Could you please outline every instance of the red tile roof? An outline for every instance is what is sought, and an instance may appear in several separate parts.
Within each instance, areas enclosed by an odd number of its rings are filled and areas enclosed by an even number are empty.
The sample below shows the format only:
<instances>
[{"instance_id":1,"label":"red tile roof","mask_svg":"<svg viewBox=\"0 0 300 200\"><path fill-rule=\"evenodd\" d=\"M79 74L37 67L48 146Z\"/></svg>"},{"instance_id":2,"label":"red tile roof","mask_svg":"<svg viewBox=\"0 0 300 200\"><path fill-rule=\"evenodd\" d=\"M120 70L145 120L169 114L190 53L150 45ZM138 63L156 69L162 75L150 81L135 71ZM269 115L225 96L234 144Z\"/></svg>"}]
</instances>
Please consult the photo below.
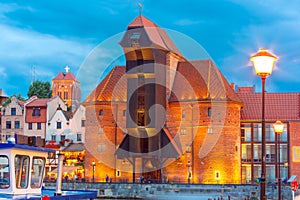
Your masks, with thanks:
<instances>
[{"instance_id":1,"label":"red tile roof","mask_svg":"<svg viewBox=\"0 0 300 200\"><path fill-rule=\"evenodd\" d=\"M41 99L36 99L27 104L26 107L42 107L47 106L47 101L48 103L51 99L52 101L52 98L39 98Z\"/></svg>"},{"instance_id":2,"label":"red tile roof","mask_svg":"<svg viewBox=\"0 0 300 200\"><path fill-rule=\"evenodd\" d=\"M266 120L273 121L278 120L300 120L300 93L269 93L265 92L265 116ZM237 94L240 98L243 101L244 105L241 111L241 120L252 120L259 121L261 120L262 102L262 94L255 92L253 87L238 87Z\"/></svg>"},{"instance_id":3,"label":"red tile roof","mask_svg":"<svg viewBox=\"0 0 300 200\"><path fill-rule=\"evenodd\" d=\"M142 15L140 15L134 19L128 26L128 28L139 27L158 27L157 25L147 18Z\"/></svg>"},{"instance_id":4,"label":"red tile roof","mask_svg":"<svg viewBox=\"0 0 300 200\"><path fill-rule=\"evenodd\" d=\"M141 37L143 36L139 37L145 41L140 41L140 43L146 42L147 44L146 40L151 40L149 41L153 43L150 45L146 45L149 46L160 49L160 48L176 53L177 55L181 55L180 51L179 50L171 39L165 31L150 20L143 16L144 15L140 15L136 18L129 24L128 29L125 35L130 33L130 34L138 32L141 34L145 32L146 32L147 36L148 37ZM128 40L127 36L126 38L125 36L125 40ZM121 43L122 45L122 40Z\"/></svg>"},{"instance_id":5,"label":"red tile roof","mask_svg":"<svg viewBox=\"0 0 300 200\"><path fill-rule=\"evenodd\" d=\"M175 78L171 96L169 101L194 100L204 100L206 99L223 100L241 102L241 101L234 91L225 78L216 66L211 60L195 60L197 61L184 62L180 62L177 69L177 73Z\"/></svg>"},{"instance_id":6,"label":"red tile roof","mask_svg":"<svg viewBox=\"0 0 300 200\"><path fill-rule=\"evenodd\" d=\"M241 101L227 81L211 60L197 60L199 61L183 62L179 63L175 77L172 93L169 100L170 102L186 100L211 100L209 99L241 102ZM104 78L85 100L86 103L93 102L110 102L112 101L127 102L127 79L125 66L117 66Z\"/></svg>"},{"instance_id":7,"label":"red tile roof","mask_svg":"<svg viewBox=\"0 0 300 200\"><path fill-rule=\"evenodd\" d=\"M125 66L115 66L110 72L97 86L86 99L85 102L108 102L115 101L126 102L127 94L127 82L126 78L127 78L125 74L126 70Z\"/></svg>"},{"instance_id":8,"label":"red tile roof","mask_svg":"<svg viewBox=\"0 0 300 200\"><path fill-rule=\"evenodd\" d=\"M51 80L72 80L76 81L76 77L73 75L74 74L70 72L66 73L60 72L56 77Z\"/></svg>"}]
</instances>

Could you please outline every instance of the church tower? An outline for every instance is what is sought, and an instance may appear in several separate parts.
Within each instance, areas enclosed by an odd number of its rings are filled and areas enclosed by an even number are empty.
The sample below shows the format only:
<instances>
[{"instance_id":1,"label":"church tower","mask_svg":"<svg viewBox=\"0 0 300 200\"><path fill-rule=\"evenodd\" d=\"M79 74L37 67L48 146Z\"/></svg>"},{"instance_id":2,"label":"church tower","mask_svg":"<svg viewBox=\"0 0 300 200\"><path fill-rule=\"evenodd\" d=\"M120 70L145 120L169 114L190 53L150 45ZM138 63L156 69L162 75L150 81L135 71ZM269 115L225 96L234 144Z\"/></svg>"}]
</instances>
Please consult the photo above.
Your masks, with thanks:
<instances>
[{"instance_id":1,"label":"church tower","mask_svg":"<svg viewBox=\"0 0 300 200\"><path fill-rule=\"evenodd\" d=\"M74 112L79 105L81 100L81 94L80 83L73 74L73 73L68 71L71 69L67 66L66 65L65 72L60 72L56 77L52 79L52 96L58 96L66 103L67 107L71 108L72 112L73 110Z\"/></svg>"}]
</instances>

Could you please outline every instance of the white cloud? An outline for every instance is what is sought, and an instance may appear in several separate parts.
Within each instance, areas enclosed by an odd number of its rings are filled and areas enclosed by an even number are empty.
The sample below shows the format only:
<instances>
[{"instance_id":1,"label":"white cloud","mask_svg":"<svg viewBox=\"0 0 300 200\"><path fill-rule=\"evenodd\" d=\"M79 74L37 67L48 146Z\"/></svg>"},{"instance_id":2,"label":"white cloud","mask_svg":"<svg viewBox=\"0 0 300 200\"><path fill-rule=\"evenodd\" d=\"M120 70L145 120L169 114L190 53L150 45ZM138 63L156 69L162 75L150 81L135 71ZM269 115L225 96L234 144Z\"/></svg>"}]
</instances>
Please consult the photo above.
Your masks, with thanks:
<instances>
[{"instance_id":1,"label":"white cloud","mask_svg":"<svg viewBox=\"0 0 300 200\"><path fill-rule=\"evenodd\" d=\"M201 23L201 21L199 20L183 19L177 21L175 21L174 24L182 26L186 26L193 25Z\"/></svg>"},{"instance_id":2,"label":"white cloud","mask_svg":"<svg viewBox=\"0 0 300 200\"><path fill-rule=\"evenodd\" d=\"M7 76L6 71L5 73L5 68L4 67L0 67L0 75L1 79Z\"/></svg>"}]
</instances>

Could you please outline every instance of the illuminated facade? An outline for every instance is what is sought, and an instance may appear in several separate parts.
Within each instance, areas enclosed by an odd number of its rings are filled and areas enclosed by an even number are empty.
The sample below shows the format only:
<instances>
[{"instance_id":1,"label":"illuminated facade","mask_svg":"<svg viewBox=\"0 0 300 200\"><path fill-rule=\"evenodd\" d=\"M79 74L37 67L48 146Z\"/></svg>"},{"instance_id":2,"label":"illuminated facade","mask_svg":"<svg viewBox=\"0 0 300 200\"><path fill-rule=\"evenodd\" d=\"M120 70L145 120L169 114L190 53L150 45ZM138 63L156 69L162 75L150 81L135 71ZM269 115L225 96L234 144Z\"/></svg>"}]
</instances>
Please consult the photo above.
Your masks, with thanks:
<instances>
[{"instance_id":1,"label":"illuminated facade","mask_svg":"<svg viewBox=\"0 0 300 200\"><path fill-rule=\"evenodd\" d=\"M76 109L79 105L81 100L81 96L80 83L73 74L72 72L69 72L69 68L68 66L65 68L66 72L60 72L56 77L52 79L52 96L59 96L72 111L75 111Z\"/></svg>"},{"instance_id":2,"label":"illuminated facade","mask_svg":"<svg viewBox=\"0 0 300 200\"><path fill-rule=\"evenodd\" d=\"M284 183L290 176L295 175L299 176L300 172L300 164L299 153L300 145L299 141L300 137L297 133L300 127L299 103L300 93L266 93L265 99L266 107L266 174L267 182L276 182L278 162L280 166L281 177ZM237 87L237 94L243 102L243 108L241 111L241 139L242 183L254 183L261 176L261 103L261 93L256 93L254 87ZM276 147L276 136L272 124L276 122L277 119L284 123L284 129L279 138L280 148L279 153ZM280 152L280 162L275 158Z\"/></svg>"},{"instance_id":3,"label":"illuminated facade","mask_svg":"<svg viewBox=\"0 0 300 200\"><path fill-rule=\"evenodd\" d=\"M140 15L129 25L120 44L123 48L126 59L126 66L115 66L87 98L84 102L86 109L86 136L85 177L95 176L95 181L105 181L106 174L115 181L135 182L140 181L140 177L148 177L154 182L210 183L237 183L241 182L240 137L240 111L242 104L239 98L215 65L211 60L202 60L188 61L180 52L165 31L144 16Z\"/></svg>"}]
</instances>

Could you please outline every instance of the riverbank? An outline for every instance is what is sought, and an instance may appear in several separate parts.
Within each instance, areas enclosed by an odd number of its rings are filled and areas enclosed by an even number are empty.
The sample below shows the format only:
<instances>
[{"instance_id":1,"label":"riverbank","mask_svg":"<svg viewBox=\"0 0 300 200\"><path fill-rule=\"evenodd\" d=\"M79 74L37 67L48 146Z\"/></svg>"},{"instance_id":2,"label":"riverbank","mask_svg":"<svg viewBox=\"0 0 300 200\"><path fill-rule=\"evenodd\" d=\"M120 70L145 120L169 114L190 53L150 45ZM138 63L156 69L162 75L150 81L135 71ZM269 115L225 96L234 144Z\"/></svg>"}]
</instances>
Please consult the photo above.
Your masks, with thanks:
<instances>
[{"instance_id":1,"label":"riverbank","mask_svg":"<svg viewBox=\"0 0 300 200\"><path fill-rule=\"evenodd\" d=\"M255 198L259 198L259 185L253 185L223 184L225 185L215 184L210 185L206 184L141 184L119 183L73 183L63 183L62 186L64 190L77 189L96 190L98 193L98 198L103 200L104 199L155 199L159 200L162 199L168 199L173 200L187 198L191 200L195 199L199 200L218 199L242 200L246 200L251 197ZM267 192L268 199L277 199L277 187L274 185L268 185ZM282 194L285 199L292 199L292 194L289 186L282 186ZM56 183L44 183L46 189L55 189Z\"/></svg>"}]
</instances>

